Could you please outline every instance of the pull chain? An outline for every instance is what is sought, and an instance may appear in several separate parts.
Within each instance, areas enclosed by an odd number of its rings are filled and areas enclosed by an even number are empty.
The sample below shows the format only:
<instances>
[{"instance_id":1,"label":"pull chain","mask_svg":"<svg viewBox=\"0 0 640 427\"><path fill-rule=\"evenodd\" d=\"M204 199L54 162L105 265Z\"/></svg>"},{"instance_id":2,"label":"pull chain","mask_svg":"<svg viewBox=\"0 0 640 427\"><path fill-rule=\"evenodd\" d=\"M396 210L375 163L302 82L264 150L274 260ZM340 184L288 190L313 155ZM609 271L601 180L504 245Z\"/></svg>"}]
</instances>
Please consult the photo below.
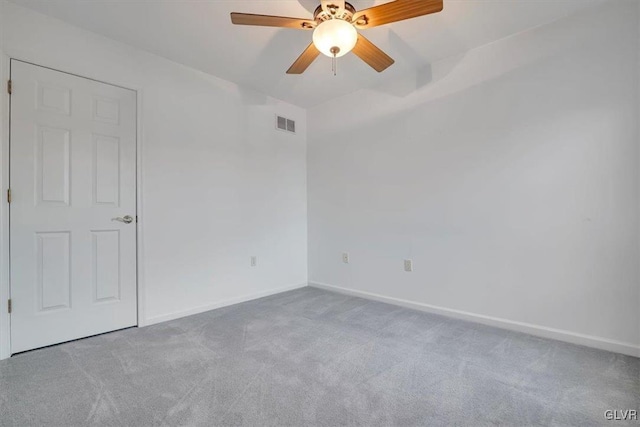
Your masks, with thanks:
<instances>
[{"instance_id":1,"label":"pull chain","mask_svg":"<svg viewBox=\"0 0 640 427\"><path fill-rule=\"evenodd\" d=\"M340 48L338 47L332 47L330 51L333 55L332 62L332 70L335 77L337 74L337 54L340 52Z\"/></svg>"}]
</instances>

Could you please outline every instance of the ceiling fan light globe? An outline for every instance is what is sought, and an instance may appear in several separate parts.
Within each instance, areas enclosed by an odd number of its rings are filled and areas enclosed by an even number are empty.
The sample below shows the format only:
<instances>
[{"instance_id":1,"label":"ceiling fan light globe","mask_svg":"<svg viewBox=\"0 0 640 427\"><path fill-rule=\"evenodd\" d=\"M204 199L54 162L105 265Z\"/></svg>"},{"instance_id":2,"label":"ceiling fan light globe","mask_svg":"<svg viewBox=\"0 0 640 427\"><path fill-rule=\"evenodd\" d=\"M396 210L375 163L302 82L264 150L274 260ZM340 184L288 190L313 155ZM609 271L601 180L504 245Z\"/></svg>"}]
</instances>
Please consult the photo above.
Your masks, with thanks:
<instances>
[{"instance_id":1,"label":"ceiling fan light globe","mask_svg":"<svg viewBox=\"0 0 640 427\"><path fill-rule=\"evenodd\" d=\"M335 48L338 48L335 54L335 58L343 56L349 52L355 47L358 37L357 31L353 25L345 20L337 19L330 19L319 24L314 31L313 36L313 43L320 52L329 57L334 57Z\"/></svg>"}]
</instances>

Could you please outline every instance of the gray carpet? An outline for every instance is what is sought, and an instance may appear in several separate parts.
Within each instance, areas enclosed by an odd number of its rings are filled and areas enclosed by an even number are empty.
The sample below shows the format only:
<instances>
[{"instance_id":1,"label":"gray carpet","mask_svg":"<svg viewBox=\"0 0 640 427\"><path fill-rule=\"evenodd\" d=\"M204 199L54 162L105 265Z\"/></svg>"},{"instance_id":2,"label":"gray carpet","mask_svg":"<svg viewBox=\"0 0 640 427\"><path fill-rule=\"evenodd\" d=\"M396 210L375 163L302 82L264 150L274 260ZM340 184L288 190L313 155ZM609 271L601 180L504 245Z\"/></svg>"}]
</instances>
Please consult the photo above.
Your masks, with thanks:
<instances>
[{"instance_id":1,"label":"gray carpet","mask_svg":"<svg viewBox=\"0 0 640 427\"><path fill-rule=\"evenodd\" d=\"M608 409L640 409L640 359L510 332L310 288L302 289L141 329L134 328L18 355L0 363L0 426L56 425L61 426L84 425L273 425L367 425L624 425L624 422L606 422L603 412Z\"/></svg>"}]
</instances>

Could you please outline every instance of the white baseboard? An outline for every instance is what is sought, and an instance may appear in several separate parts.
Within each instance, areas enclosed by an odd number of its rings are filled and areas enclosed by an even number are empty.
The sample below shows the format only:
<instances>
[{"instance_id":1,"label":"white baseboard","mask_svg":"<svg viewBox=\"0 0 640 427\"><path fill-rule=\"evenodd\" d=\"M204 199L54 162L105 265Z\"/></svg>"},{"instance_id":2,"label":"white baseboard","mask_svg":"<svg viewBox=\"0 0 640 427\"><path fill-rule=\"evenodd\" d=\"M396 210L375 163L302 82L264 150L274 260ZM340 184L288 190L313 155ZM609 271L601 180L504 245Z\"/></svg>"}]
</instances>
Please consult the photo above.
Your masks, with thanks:
<instances>
[{"instance_id":1,"label":"white baseboard","mask_svg":"<svg viewBox=\"0 0 640 427\"><path fill-rule=\"evenodd\" d=\"M309 286L349 295L391 304L417 310L487 325L537 336L571 343L623 354L631 356L640 357L640 346L636 345L578 333L499 318L476 314L458 310L450 309L372 293L315 282L310 282Z\"/></svg>"},{"instance_id":2,"label":"white baseboard","mask_svg":"<svg viewBox=\"0 0 640 427\"><path fill-rule=\"evenodd\" d=\"M212 310L245 302L284 292L305 287L308 285L306 283L277 288L237 297L189 309L149 318L141 326L147 326L180 318L201 313Z\"/></svg>"}]
</instances>

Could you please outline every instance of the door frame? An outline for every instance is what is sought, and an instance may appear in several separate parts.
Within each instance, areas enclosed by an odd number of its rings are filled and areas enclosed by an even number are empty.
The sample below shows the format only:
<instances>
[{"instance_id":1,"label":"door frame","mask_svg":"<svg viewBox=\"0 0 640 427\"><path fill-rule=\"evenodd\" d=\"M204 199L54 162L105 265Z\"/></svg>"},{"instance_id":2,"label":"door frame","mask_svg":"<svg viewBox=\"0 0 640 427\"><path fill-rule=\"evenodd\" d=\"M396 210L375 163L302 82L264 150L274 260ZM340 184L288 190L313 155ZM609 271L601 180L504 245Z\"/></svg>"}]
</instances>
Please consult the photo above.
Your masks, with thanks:
<instances>
[{"instance_id":1,"label":"door frame","mask_svg":"<svg viewBox=\"0 0 640 427\"><path fill-rule=\"evenodd\" d=\"M142 172L143 168L142 153L143 132L142 121L142 87L135 88L128 84L121 84L97 78L84 76L80 74L54 67L35 59L25 58L20 55L14 55L5 51L0 60L0 75L2 79L0 86L1 118L4 130L0 136L2 141L0 155L0 294L0 360L11 357L11 336L10 315L7 309L7 302L11 294L10 274L9 215L9 206L6 196L10 178L9 169L10 164L9 151L10 129L10 98L6 85L10 77L11 65L12 60L19 61L102 83L119 87L130 90L136 93L136 213L137 217L136 228L136 264L137 327L142 327L146 325L143 251L143 226Z\"/></svg>"}]
</instances>

